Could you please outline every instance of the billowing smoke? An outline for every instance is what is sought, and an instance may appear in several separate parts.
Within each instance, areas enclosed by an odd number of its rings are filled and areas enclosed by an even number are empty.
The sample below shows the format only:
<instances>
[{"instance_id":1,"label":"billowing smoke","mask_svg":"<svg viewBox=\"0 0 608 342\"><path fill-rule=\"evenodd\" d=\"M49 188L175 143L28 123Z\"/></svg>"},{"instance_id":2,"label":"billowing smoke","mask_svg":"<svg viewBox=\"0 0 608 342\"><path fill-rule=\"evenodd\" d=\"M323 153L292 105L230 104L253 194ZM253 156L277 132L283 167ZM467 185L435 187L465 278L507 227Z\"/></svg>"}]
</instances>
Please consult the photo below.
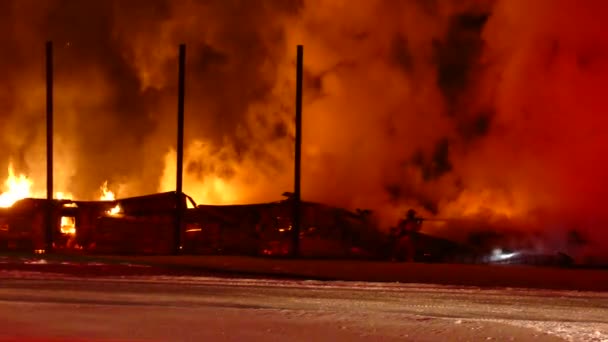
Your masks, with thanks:
<instances>
[{"instance_id":1,"label":"billowing smoke","mask_svg":"<svg viewBox=\"0 0 608 342\"><path fill-rule=\"evenodd\" d=\"M605 32L608 27L605 18L608 8L607 2L593 0L584 2L561 0L557 1L502 1L497 4L483 34L486 45L483 57L483 73L476 87L480 105L494 108L495 114L490 134L480 147L465 160L469 170L477 169L469 178L481 186L489 187L497 183L507 189L514 203L519 203L523 216L534 216L539 227L558 233L565 229L575 229L590 234L599 250L608 246L608 236L604 206L608 190L608 182L605 175L608 170L608 156L604 151L608 138L606 130L608 104L601 93L608 78L608 37Z\"/></svg>"},{"instance_id":2,"label":"billowing smoke","mask_svg":"<svg viewBox=\"0 0 608 342\"><path fill-rule=\"evenodd\" d=\"M269 1L205 0L59 1L14 0L0 2L0 42L5 50L0 59L4 80L0 86L2 164L12 160L16 167L36 180L35 185L44 188L44 40L53 39L56 47L56 153L58 186L79 197L91 199L106 178L122 197L172 189L174 184L177 65L177 45L187 43L186 146L185 191L201 203L242 203L280 199L280 194L292 188L295 45L305 45L305 85L303 162L303 198L351 208L374 209L385 226L393 223L411 206L425 215L459 220L441 228L462 231L463 227L537 230L557 240L573 229L593 238L598 245L606 245L603 206L608 190L608 155L602 151L608 139L603 83L608 79L607 4L601 0L396 1L372 0L362 2L317 0Z\"/></svg>"}]
</instances>

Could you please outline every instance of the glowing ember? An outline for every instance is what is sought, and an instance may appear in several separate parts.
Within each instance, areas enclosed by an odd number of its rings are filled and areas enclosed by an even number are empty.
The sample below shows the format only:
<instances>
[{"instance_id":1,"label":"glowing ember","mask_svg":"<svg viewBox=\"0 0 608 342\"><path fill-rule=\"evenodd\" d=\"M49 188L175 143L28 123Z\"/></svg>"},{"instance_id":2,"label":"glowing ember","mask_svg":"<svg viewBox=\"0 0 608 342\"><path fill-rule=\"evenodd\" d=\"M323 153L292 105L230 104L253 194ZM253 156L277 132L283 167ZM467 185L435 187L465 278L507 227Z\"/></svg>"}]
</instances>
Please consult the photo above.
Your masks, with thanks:
<instances>
[{"instance_id":1,"label":"glowing ember","mask_svg":"<svg viewBox=\"0 0 608 342\"><path fill-rule=\"evenodd\" d=\"M74 217L70 217L62 216L61 219L60 226L60 230L62 234L71 235L75 235L76 231L76 224L75 219Z\"/></svg>"},{"instance_id":2,"label":"glowing ember","mask_svg":"<svg viewBox=\"0 0 608 342\"><path fill-rule=\"evenodd\" d=\"M109 210L108 210L105 212L109 215L117 215L121 213L122 209L118 203L117 205Z\"/></svg>"}]
</instances>

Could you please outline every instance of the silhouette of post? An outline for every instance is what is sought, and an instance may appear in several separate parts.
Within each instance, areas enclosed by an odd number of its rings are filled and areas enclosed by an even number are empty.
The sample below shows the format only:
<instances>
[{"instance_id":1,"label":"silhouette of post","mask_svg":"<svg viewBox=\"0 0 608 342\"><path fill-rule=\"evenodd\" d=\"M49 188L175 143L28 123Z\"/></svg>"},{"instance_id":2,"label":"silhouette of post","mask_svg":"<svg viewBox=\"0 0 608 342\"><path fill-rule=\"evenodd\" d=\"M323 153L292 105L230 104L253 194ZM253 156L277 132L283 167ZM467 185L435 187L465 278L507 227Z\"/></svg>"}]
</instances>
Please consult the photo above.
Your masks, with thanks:
<instances>
[{"instance_id":1,"label":"silhouette of post","mask_svg":"<svg viewBox=\"0 0 608 342\"><path fill-rule=\"evenodd\" d=\"M176 210L174 236L174 246L173 250L174 254L179 254L181 249L181 230L184 212L183 179L183 156L184 134L184 108L185 86L185 70L186 48L186 44L181 44L179 47L179 60L178 83L178 101L177 124L177 130L176 183Z\"/></svg>"},{"instance_id":2,"label":"silhouette of post","mask_svg":"<svg viewBox=\"0 0 608 342\"><path fill-rule=\"evenodd\" d=\"M301 214L301 154L302 132L302 94L303 72L303 46L298 44L297 49L296 74L296 89L295 120L295 150L294 173L293 218L293 246L292 255L295 257L299 256L300 252L300 236Z\"/></svg>"},{"instance_id":3,"label":"silhouette of post","mask_svg":"<svg viewBox=\"0 0 608 342\"><path fill-rule=\"evenodd\" d=\"M46 232L45 237L46 247L46 251L49 252L53 249L54 217L53 208L54 210L53 199L53 45L51 41L46 42L46 123L47 171L47 192L46 197L47 201L46 212Z\"/></svg>"}]
</instances>

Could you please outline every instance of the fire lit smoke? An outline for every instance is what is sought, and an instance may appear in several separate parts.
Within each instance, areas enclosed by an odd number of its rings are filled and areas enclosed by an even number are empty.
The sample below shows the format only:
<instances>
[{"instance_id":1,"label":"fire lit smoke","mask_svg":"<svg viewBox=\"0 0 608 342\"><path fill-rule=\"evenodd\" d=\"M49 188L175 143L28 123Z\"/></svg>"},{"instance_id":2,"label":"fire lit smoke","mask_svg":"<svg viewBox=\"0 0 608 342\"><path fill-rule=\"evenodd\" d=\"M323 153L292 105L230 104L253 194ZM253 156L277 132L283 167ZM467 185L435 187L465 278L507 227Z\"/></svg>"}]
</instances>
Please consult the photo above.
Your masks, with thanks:
<instances>
[{"instance_id":1,"label":"fire lit smoke","mask_svg":"<svg viewBox=\"0 0 608 342\"><path fill-rule=\"evenodd\" d=\"M281 194L292 189L295 44L305 45L305 87L303 161L303 198L346 207L374 209L385 226L392 224L411 206L425 215L469 221L469 225L445 225L443 229L518 227L562 236L569 229L580 230L605 247L607 239L603 204L608 192L608 172L606 103L602 91L608 78L607 3L601 0L398 1L372 0L361 2L314 0L225 1L165 0L143 1L49 1L19 0L0 3L0 41L6 50L0 63L5 80L0 86L1 123L4 130L0 145L5 154L3 170L14 159L14 173L29 176L33 189L44 185L44 134L43 41L51 39L56 43L56 180L59 189L84 199L94 199L103 180L120 185L120 197L174 189L177 64L177 44L187 43L186 145L184 190L200 203L242 203L280 199Z\"/></svg>"},{"instance_id":2,"label":"fire lit smoke","mask_svg":"<svg viewBox=\"0 0 608 342\"><path fill-rule=\"evenodd\" d=\"M0 193L0 208L4 208L11 207L16 202L21 199L34 197L38 198L42 198L46 197L46 192L34 192L32 189L33 185L33 181L23 174L16 175L12 163L9 163L8 170L8 176L4 184L5 190L4 192ZM73 195L59 191L54 193L54 198L59 199L70 199Z\"/></svg>"}]
</instances>

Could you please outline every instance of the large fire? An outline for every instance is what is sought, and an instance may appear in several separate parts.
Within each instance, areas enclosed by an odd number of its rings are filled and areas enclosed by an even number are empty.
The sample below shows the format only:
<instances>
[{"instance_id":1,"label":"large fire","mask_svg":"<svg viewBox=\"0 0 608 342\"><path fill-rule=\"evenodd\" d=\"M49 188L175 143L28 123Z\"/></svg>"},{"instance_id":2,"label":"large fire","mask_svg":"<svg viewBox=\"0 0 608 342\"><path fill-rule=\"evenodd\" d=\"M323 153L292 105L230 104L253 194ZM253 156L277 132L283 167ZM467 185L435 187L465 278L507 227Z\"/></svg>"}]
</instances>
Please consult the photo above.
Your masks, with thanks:
<instances>
[{"instance_id":1,"label":"large fire","mask_svg":"<svg viewBox=\"0 0 608 342\"><path fill-rule=\"evenodd\" d=\"M10 163L8 169L8 177L4 183L6 191L0 194L0 207L10 207L17 201L24 198L31 197L31 193L32 181L28 179L25 175L21 174L16 177L12 163Z\"/></svg>"},{"instance_id":2,"label":"large fire","mask_svg":"<svg viewBox=\"0 0 608 342\"><path fill-rule=\"evenodd\" d=\"M5 191L0 194L0 207L6 208L10 207L17 201L27 198L44 198L44 194L32 192L33 181L23 174L16 175L14 169L13 164L9 162L8 171L8 176L4 183L5 185ZM100 188L100 192L99 201L115 201L116 197L113 191L108 188L108 183L106 180ZM63 232L67 234L73 233L75 229L73 219L66 217L62 217L60 226ZM59 191L55 193L54 198L60 200L72 200L72 195L65 192ZM121 211L121 206L118 204L106 212L110 215L118 215Z\"/></svg>"},{"instance_id":3,"label":"large fire","mask_svg":"<svg viewBox=\"0 0 608 342\"><path fill-rule=\"evenodd\" d=\"M14 169L13 164L9 162L8 171L8 176L5 182L5 191L0 194L0 207L8 208L18 201L27 198L43 198L43 194L36 193L32 192L33 181L23 174L16 175ZM60 229L61 233L72 236L76 234L76 222L74 217L62 216L60 219ZM108 188L108 181L103 183L100 189L101 194L98 200L105 201L112 201L116 200L115 194ZM62 200L69 200L73 198L69 193L58 191L55 195L55 199ZM122 210L119 204L106 211L107 215L118 215Z\"/></svg>"},{"instance_id":4,"label":"large fire","mask_svg":"<svg viewBox=\"0 0 608 342\"><path fill-rule=\"evenodd\" d=\"M188 46L184 180L184 191L201 204L220 204L275 200L293 187L294 56L296 44L304 44L304 81L302 198L344 207L372 209L390 225L410 206L427 216L525 219L534 213L549 213L572 220L606 242L604 199L608 197L608 145L605 86L608 81L608 2L600 0L391 1L368 0L353 7L350 2L318 0L275 1L259 7L255 2L196 1L115 2L102 0L47 2L45 6L14 0L1 7L7 15L0 22L6 54L0 65L4 79L0 87L0 103L4 111L2 150L30 166L29 178L12 172L0 200L0 206L10 206L21 197L45 195L30 193L45 177L35 163L44 156L44 84L40 80L42 46L37 47L51 31L57 47L56 93L58 157L68 160L59 177L77 197L97 198L100 180L115 179L128 184L129 191L120 191L120 197L174 190L175 153L164 154L175 146L177 45L184 41Z\"/></svg>"},{"instance_id":5,"label":"large fire","mask_svg":"<svg viewBox=\"0 0 608 342\"><path fill-rule=\"evenodd\" d=\"M8 171L8 176L4 183L5 191L0 194L0 207L9 208L16 202L22 199L35 197L38 198L44 198L45 194L32 191L33 185L33 181L23 174L16 175L14 169L13 164L9 162ZM55 193L54 199L70 199L73 197L68 193L60 191Z\"/></svg>"}]
</instances>

